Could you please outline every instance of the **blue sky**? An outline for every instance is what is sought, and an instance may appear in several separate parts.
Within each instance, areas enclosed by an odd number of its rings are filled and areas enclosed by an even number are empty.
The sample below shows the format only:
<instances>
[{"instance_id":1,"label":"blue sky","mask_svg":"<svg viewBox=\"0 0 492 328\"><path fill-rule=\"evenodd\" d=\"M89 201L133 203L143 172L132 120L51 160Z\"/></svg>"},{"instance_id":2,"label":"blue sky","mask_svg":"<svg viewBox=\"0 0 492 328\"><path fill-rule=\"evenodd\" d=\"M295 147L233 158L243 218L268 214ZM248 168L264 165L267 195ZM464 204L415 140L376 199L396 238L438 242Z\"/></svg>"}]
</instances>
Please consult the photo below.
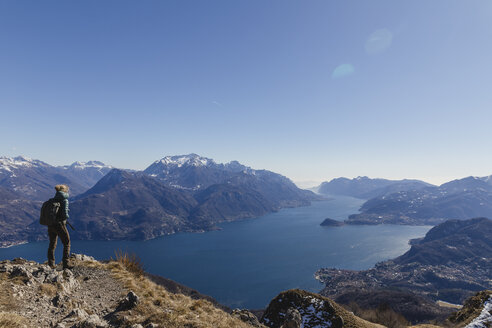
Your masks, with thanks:
<instances>
[{"instance_id":1,"label":"blue sky","mask_svg":"<svg viewBox=\"0 0 492 328\"><path fill-rule=\"evenodd\" d=\"M0 1L0 155L11 156L20 154L43 160L53 165L96 159L118 167L142 169L163 156L193 152L223 162L238 160L244 164L281 173L304 185L342 176L353 177L361 175L390 178L419 178L435 183L470 175L492 175L492 1L423 0L419 1L267 1L261 0L186 1L36 1Z\"/></svg>"}]
</instances>

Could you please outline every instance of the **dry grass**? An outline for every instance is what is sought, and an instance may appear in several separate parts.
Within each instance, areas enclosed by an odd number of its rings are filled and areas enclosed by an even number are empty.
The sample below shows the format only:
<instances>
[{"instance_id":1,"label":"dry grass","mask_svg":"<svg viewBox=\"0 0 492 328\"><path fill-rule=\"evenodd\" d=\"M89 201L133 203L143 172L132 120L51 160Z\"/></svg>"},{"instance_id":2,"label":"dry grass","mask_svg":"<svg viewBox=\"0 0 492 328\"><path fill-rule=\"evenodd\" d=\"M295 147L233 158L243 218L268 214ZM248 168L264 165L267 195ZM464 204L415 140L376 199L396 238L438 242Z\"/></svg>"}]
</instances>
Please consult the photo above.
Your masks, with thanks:
<instances>
[{"instance_id":1,"label":"dry grass","mask_svg":"<svg viewBox=\"0 0 492 328\"><path fill-rule=\"evenodd\" d=\"M14 313L6 312L0 312L0 328L20 328L27 327L27 319Z\"/></svg>"},{"instance_id":2,"label":"dry grass","mask_svg":"<svg viewBox=\"0 0 492 328\"><path fill-rule=\"evenodd\" d=\"M251 326L231 316L222 310L217 308L211 303L205 300L194 300L187 296L180 294L173 294L168 292L161 286L154 283L143 276L137 276L132 272L126 269L126 265L119 261L112 261L104 265L110 270L115 278L122 282L127 289L132 290L140 297L140 302L135 309L131 310L131 315L124 314L129 317L131 324L139 323L145 325L151 322L163 327L174 328L182 327L193 328L229 328L233 327L242 328L251 328Z\"/></svg>"},{"instance_id":3,"label":"dry grass","mask_svg":"<svg viewBox=\"0 0 492 328\"><path fill-rule=\"evenodd\" d=\"M7 274L0 274L0 291L1 289L0 298L0 311L9 311L17 308L17 305L13 296L13 291L9 283L6 279L7 278Z\"/></svg>"},{"instance_id":4,"label":"dry grass","mask_svg":"<svg viewBox=\"0 0 492 328\"><path fill-rule=\"evenodd\" d=\"M11 281L6 273L1 273L0 278L0 328L15 328L28 327L28 322L27 318L21 316L13 312L13 311L17 310L19 306L15 300L11 284ZM20 283L17 280L16 283Z\"/></svg>"},{"instance_id":5,"label":"dry grass","mask_svg":"<svg viewBox=\"0 0 492 328\"><path fill-rule=\"evenodd\" d=\"M399 328L408 327L409 323L402 315L397 313L392 309L388 306L384 304L375 309L361 309L356 303L352 303L348 305L348 309L352 312L357 316L365 320L375 323L380 324L389 328Z\"/></svg>"},{"instance_id":6,"label":"dry grass","mask_svg":"<svg viewBox=\"0 0 492 328\"><path fill-rule=\"evenodd\" d=\"M11 283L18 285L24 285L30 280L26 277L20 276L10 277L9 274L5 273L0 273L0 281L2 281L4 282L8 280Z\"/></svg>"},{"instance_id":7,"label":"dry grass","mask_svg":"<svg viewBox=\"0 0 492 328\"><path fill-rule=\"evenodd\" d=\"M115 260L123 265L128 271L132 273L138 277L143 276L145 272L143 266L143 264L138 256L134 253L129 254L126 252L121 251L123 250L118 250L116 251L115 252Z\"/></svg>"},{"instance_id":8,"label":"dry grass","mask_svg":"<svg viewBox=\"0 0 492 328\"><path fill-rule=\"evenodd\" d=\"M58 290L58 289L55 285L51 284L44 283L39 286L40 293L48 296L53 297L55 296Z\"/></svg>"},{"instance_id":9,"label":"dry grass","mask_svg":"<svg viewBox=\"0 0 492 328\"><path fill-rule=\"evenodd\" d=\"M251 326L231 316L208 301L204 300L194 300L182 294L173 294L146 278L140 262L136 257L129 256L118 252L116 260L103 263L95 261L85 261L78 264L85 266L109 271L112 277L123 285L121 292L125 294L131 289L139 296L140 300L137 306L131 310L116 312L115 319L121 318L122 322L119 327L128 328L135 324L139 323L144 326L151 322L161 327L174 328L182 327L193 328L251 328ZM8 276L0 273L0 328L7 327L11 328L30 327L28 319L16 314L19 305L14 302L12 283ZM59 289L58 285L42 284L38 287L39 294L50 296L55 296ZM72 302L65 302L68 310L74 306L84 308L84 304L72 304Z\"/></svg>"}]
</instances>

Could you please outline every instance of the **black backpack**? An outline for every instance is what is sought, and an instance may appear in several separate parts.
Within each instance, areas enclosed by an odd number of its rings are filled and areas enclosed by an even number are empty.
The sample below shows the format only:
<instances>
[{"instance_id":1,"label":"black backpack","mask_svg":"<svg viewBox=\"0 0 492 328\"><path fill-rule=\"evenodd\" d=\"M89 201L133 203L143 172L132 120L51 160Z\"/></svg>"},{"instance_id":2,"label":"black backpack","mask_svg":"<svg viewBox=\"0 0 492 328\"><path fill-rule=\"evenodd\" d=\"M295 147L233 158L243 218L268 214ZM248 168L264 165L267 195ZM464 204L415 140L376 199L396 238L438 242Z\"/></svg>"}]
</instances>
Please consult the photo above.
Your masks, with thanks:
<instances>
[{"instance_id":1,"label":"black backpack","mask_svg":"<svg viewBox=\"0 0 492 328\"><path fill-rule=\"evenodd\" d=\"M52 198L47 201L43 203L41 210L40 219L40 224L43 225L53 225L59 222L59 213L61 206L61 204L59 200L54 200L56 199Z\"/></svg>"}]
</instances>

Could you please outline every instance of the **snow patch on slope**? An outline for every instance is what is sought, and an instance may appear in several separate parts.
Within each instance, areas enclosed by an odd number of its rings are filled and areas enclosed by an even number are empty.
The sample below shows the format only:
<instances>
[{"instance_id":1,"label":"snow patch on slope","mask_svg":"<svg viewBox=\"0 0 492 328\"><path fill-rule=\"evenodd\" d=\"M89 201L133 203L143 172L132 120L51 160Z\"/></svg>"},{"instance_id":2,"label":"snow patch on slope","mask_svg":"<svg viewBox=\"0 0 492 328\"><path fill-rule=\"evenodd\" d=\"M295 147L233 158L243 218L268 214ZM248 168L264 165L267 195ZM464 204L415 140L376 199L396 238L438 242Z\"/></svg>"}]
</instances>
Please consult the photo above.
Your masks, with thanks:
<instances>
[{"instance_id":1,"label":"snow patch on slope","mask_svg":"<svg viewBox=\"0 0 492 328\"><path fill-rule=\"evenodd\" d=\"M482 310L481 314L470 323L464 328L488 328L492 326L492 296L484 303L484 307Z\"/></svg>"},{"instance_id":2,"label":"snow patch on slope","mask_svg":"<svg viewBox=\"0 0 492 328\"><path fill-rule=\"evenodd\" d=\"M107 165L99 161L93 161L83 162L77 161L69 165L59 167L65 170L70 170L68 169L77 170L94 169L101 170L108 169L112 169L113 167L109 165Z\"/></svg>"},{"instance_id":3,"label":"snow patch on slope","mask_svg":"<svg viewBox=\"0 0 492 328\"><path fill-rule=\"evenodd\" d=\"M332 326L332 322L326 316L332 315L323 310L324 305L324 301L322 300L310 297L305 298L312 304L305 308L301 307L297 307L298 310L302 318L302 322L301 327L318 328L328 328Z\"/></svg>"},{"instance_id":4,"label":"snow patch on slope","mask_svg":"<svg viewBox=\"0 0 492 328\"><path fill-rule=\"evenodd\" d=\"M13 158L11 157L0 157L0 170L6 171L8 172L12 172L19 169L32 167L37 166L49 166L49 165L43 162L38 160L34 160L30 158L22 156L18 156Z\"/></svg>"}]
</instances>

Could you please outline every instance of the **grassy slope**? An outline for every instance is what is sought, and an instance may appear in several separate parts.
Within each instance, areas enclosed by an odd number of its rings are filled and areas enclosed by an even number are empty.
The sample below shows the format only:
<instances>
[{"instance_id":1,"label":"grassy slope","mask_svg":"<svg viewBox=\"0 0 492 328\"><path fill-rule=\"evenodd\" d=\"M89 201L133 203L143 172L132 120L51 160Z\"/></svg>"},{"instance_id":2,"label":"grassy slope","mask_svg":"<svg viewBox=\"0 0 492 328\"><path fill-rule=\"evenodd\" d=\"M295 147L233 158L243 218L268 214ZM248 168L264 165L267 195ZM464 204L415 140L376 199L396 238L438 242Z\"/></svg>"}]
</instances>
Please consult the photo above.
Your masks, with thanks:
<instances>
[{"instance_id":1,"label":"grassy slope","mask_svg":"<svg viewBox=\"0 0 492 328\"><path fill-rule=\"evenodd\" d=\"M77 266L85 266L109 272L111 276L123 286L122 291L132 290L140 297L140 301L136 307L128 311L122 311L121 315L126 319L121 327L129 327L134 324L139 323L144 325L150 321L162 327L217 328L228 328L232 327L245 328L251 328L251 326L233 317L206 300L195 300L187 296L166 291L164 287L160 286L148 279L144 275L129 271L121 262L115 261L104 263L96 261L76 262ZM11 284L21 284L25 285L23 281L15 281L3 272L0 276L0 287L2 291L0 295L0 327L16 328L29 327L30 318L21 316L15 295L9 291Z\"/></svg>"}]
</instances>

